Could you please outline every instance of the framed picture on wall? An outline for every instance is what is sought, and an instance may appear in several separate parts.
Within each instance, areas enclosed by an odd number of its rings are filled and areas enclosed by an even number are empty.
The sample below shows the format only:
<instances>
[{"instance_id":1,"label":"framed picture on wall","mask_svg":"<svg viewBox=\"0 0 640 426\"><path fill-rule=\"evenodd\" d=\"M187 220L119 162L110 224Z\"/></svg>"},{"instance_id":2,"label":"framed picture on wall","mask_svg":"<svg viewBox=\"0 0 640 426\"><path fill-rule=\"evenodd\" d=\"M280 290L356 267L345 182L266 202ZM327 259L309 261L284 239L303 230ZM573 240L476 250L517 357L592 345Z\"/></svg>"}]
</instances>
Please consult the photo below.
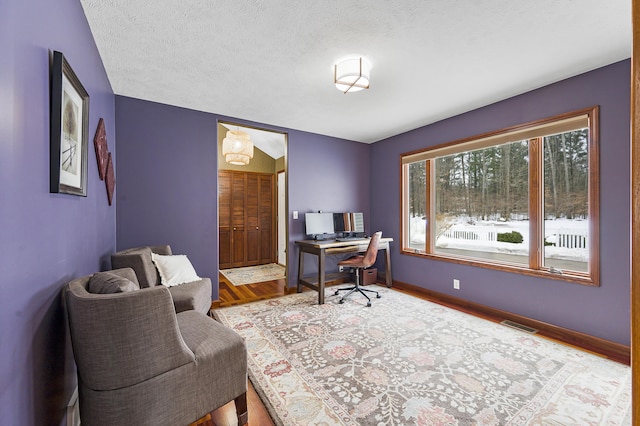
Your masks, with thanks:
<instances>
[{"instance_id":1,"label":"framed picture on wall","mask_svg":"<svg viewBox=\"0 0 640 426\"><path fill-rule=\"evenodd\" d=\"M50 192L87 196L87 183L89 95L86 91L62 53L54 51L51 70L50 115Z\"/></svg>"}]
</instances>

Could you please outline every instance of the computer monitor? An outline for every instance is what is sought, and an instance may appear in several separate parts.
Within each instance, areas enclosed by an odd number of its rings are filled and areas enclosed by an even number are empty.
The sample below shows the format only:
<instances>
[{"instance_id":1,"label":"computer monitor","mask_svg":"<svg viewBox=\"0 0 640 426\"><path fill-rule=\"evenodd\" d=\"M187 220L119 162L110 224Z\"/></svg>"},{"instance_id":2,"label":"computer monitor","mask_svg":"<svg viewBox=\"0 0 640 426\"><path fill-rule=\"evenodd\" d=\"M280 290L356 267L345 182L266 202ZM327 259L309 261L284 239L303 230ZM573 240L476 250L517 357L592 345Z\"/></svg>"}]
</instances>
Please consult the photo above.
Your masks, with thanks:
<instances>
[{"instance_id":1,"label":"computer monitor","mask_svg":"<svg viewBox=\"0 0 640 426\"><path fill-rule=\"evenodd\" d=\"M311 237L316 238L325 234L334 234L334 230L333 213L305 213L305 222L306 234Z\"/></svg>"},{"instance_id":2,"label":"computer monitor","mask_svg":"<svg viewBox=\"0 0 640 426\"><path fill-rule=\"evenodd\" d=\"M333 213L334 232L338 233L355 234L363 234L365 231L363 212L350 212L348 213Z\"/></svg>"},{"instance_id":3,"label":"computer monitor","mask_svg":"<svg viewBox=\"0 0 640 426\"><path fill-rule=\"evenodd\" d=\"M350 231L351 226L350 225L349 213L333 213L334 232L338 233L342 233Z\"/></svg>"}]
</instances>

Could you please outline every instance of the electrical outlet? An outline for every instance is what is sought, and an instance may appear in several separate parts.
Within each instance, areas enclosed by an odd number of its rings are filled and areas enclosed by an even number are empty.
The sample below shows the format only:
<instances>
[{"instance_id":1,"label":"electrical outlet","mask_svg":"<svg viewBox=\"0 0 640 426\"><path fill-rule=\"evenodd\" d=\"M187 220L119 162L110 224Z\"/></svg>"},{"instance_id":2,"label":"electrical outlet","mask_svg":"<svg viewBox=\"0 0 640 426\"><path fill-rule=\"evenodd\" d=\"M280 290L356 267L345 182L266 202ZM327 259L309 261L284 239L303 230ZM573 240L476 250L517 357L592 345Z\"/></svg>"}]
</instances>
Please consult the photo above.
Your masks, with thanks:
<instances>
[{"instance_id":1,"label":"electrical outlet","mask_svg":"<svg viewBox=\"0 0 640 426\"><path fill-rule=\"evenodd\" d=\"M460 288L460 280L456 279L453 279L453 288L459 290Z\"/></svg>"}]
</instances>

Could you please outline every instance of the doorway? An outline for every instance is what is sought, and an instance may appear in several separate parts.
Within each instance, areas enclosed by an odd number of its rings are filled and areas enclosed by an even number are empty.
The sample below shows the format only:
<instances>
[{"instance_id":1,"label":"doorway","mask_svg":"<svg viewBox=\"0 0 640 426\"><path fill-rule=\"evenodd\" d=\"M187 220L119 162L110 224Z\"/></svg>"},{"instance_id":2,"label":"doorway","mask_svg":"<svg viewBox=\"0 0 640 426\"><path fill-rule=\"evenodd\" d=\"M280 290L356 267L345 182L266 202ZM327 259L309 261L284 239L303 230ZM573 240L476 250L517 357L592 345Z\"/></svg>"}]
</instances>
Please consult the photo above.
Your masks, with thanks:
<instances>
[{"instance_id":1,"label":"doorway","mask_svg":"<svg viewBox=\"0 0 640 426\"><path fill-rule=\"evenodd\" d=\"M246 272L251 272L251 278L247 284L244 279L237 284L232 280L233 285L242 285L260 282L263 276L265 282L270 274L262 271L271 271L270 266L278 267L281 275L286 273L287 256L286 249L288 238L287 220L286 150L287 134L228 122L218 122L218 186L217 190L218 204L218 218L219 268L222 274L229 277L235 274L246 276ZM223 153L223 143L229 131L233 131L229 136L242 132L242 138L248 137L253 145L253 155L247 164L233 164L225 160L234 161L231 156L226 159Z\"/></svg>"}]
</instances>

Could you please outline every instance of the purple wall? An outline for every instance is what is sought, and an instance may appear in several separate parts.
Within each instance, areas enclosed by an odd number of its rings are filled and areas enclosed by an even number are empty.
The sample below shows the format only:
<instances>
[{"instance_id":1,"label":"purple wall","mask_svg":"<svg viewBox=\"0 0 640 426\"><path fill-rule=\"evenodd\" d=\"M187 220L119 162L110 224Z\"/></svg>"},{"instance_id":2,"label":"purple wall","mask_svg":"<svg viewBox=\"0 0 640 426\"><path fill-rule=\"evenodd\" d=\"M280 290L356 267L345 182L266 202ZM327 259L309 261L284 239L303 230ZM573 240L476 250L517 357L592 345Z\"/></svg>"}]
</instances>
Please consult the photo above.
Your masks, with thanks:
<instances>
[{"instance_id":1,"label":"purple wall","mask_svg":"<svg viewBox=\"0 0 640 426\"><path fill-rule=\"evenodd\" d=\"M217 184L216 117L206 113L118 96L116 100L116 116L119 145L117 174L118 182L117 201L117 250L145 245L170 244L174 253L187 255L200 275L215 278L218 264L216 192Z\"/></svg>"},{"instance_id":2,"label":"purple wall","mask_svg":"<svg viewBox=\"0 0 640 426\"><path fill-rule=\"evenodd\" d=\"M370 223L371 187L368 177L370 172L370 146L366 144L296 131L290 131L288 152L289 188L289 287L295 287L298 268L298 252L294 242L305 238L304 213L321 210L328 212L363 212L366 232L370 233L375 232ZM317 257L305 254L305 275L317 270ZM337 262L341 259L336 256L327 256L325 270L337 270ZM299 211L299 220L292 219L292 211Z\"/></svg>"},{"instance_id":3,"label":"purple wall","mask_svg":"<svg viewBox=\"0 0 640 426\"><path fill-rule=\"evenodd\" d=\"M63 285L73 278L92 273L108 266L107 257L115 248L115 207L108 207L104 182L99 180L92 141L100 116L105 119L109 148L116 153L114 97L79 1L75 0L3 1L0 7L0 49L3 53L0 70L0 181L3 185L0 201L0 222L3 226L0 248L0 411L0 423L10 425L58 425L64 423L64 409L76 384L75 370L60 296ZM88 197L83 197L49 193L49 50L62 51L90 95Z\"/></svg>"},{"instance_id":4,"label":"purple wall","mask_svg":"<svg viewBox=\"0 0 640 426\"><path fill-rule=\"evenodd\" d=\"M601 286L597 288L557 281L421 258L400 254L398 242L393 245L392 256L394 279L529 317L624 344L630 344L629 256L630 210L629 123L630 111L630 61L624 61L473 111L376 143L371 148L371 181L374 194L387 194L389 203L371 205L373 223L399 242L400 232L400 174L399 157L402 153L600 104L600 244ZM453 290L452 282L454 278L461 279L461 290Z\"/></svg>"},{"instance_id":5,"label":"purple wall","mask_svg":"<svg viewBox=\"0 0 640 426\"><path fill-rule=\"evenodd\" d=\"M289 211L297 210L301 213L314 210L363 211L367 221L369 216L369 149L367 145L299 131L293 131L227 117L118 96L116 100L117 135L119 143L117 170L117 250L142 245L169 243L175 253L187 254L200 275L211 277L214 284L213 299L218 299L217 170L217 120L227 121L279 131L288 131L288 167ZM290 220L290 254L296 253L292 242L301 238L304 231L301 219ZM298 272L293 254L289 262L289 272L293 277Z\"/></svg>"}]
</instances>

